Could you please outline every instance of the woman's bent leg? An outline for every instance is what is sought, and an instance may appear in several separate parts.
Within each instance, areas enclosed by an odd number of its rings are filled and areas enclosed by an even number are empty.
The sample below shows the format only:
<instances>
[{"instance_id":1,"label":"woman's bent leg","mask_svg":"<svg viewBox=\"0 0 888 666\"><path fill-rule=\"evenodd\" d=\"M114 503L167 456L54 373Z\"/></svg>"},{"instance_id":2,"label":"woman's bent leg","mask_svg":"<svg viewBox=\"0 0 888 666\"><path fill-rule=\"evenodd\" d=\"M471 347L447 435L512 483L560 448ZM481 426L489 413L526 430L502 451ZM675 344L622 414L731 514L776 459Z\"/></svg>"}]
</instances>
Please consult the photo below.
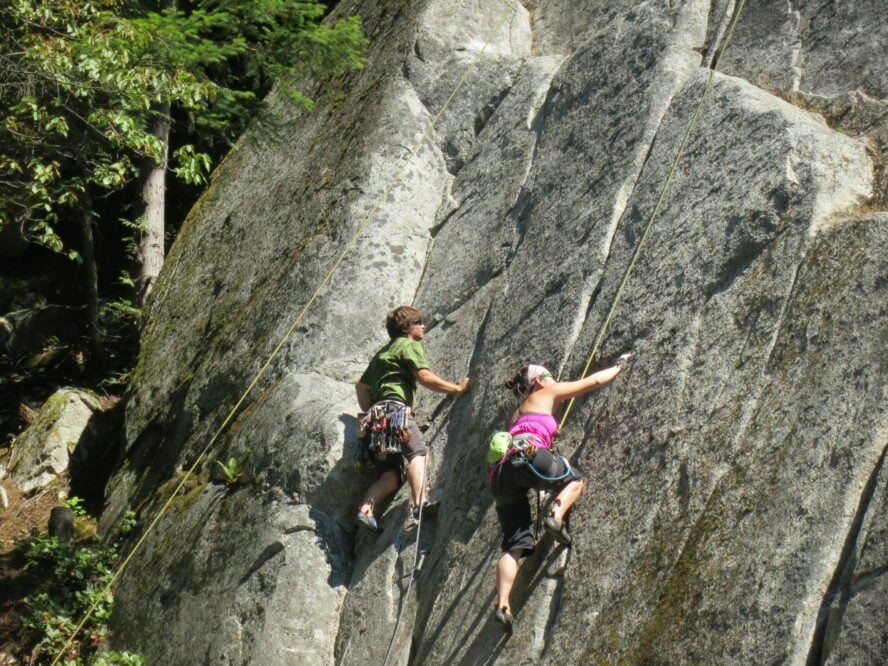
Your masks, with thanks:
<instances>
[{"instance_id":1,"label":"woman's bent leg","mask_svg":"<svg viewBox=\"0 0 888 666\"><path fill-rule=\"evenodd\" d=\"M584 481L582 479L569 482L558 494L552 504L551 515L559 522L563 522L567 513L582 493L584 486Z\"/></svg>"}]
</instances>

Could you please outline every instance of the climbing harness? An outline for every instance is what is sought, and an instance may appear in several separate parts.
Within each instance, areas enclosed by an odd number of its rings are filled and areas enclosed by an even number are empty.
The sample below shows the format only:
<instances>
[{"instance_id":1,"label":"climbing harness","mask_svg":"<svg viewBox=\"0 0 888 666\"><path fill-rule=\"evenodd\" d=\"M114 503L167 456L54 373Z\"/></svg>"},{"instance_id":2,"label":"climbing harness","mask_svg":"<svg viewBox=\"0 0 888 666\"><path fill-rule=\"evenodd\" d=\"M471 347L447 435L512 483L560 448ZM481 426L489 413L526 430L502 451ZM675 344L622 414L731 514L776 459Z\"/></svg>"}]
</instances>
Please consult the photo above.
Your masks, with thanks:
<instances>
[{"instance_id":1,"label":"climbing harness","mask_svg":"<svg viewBox=\"0 0 888 666\"><path fill-rule=\"evenodd\" d=\"M520 433L512 436L512 442L506 456L512 464L518 466L529 465L533 460L538 449L544 448L537 444L542 443L542 439L539 437L530 433Z\"/></svg>"},{"instance_id":2,"label":"climbing harness","mask_svg":"<svg viewBox=\"0 0 888 666\"><path fill-rule=\"evenodd\" d=\"M526 470L538 479L547 482L556 483L574 478L580 478L579 474L565 457L555 454L551 447L545 450L552 451L552 455L562 459L566 467L566 471L556 476L548 476L539 471L533 464L536 454L543 447L538 447L535 442L541 441L539 437L528 433L523 433L512 436L513 445L507 456L508 461L514 466Z\"/></svg>"},{"instance_id":3,"label":"climbing harness","mask_svg":"<svg viewBox=\"0 0 888 666\"><path fill-rule=\"evenodd\" d=\"M576 479L580 478L579 473L572 467L567 459L562 456L558 456L564 460L567 469L564 473L554 477L550 477L543 474L533 466L532 461L522 456L517 456L512 460L512 464L527 470L540 480L547 482L555 483L571 479Z\"/></svg>"},{"instance_id":4,"label":"climbing harness","mask_svg":"<svg viewBox=\"0 0 888 666\"><path fill-rule=\"evenodd\" d=\"M366 464L373 460L385 460L387 456L402 453L401 444L410 441L409 419L412 415L411 407L401 402L392 400L387 400L373 404L359 422L359 444L356 455L358 462Z\"/></svg>"}]
</instances>

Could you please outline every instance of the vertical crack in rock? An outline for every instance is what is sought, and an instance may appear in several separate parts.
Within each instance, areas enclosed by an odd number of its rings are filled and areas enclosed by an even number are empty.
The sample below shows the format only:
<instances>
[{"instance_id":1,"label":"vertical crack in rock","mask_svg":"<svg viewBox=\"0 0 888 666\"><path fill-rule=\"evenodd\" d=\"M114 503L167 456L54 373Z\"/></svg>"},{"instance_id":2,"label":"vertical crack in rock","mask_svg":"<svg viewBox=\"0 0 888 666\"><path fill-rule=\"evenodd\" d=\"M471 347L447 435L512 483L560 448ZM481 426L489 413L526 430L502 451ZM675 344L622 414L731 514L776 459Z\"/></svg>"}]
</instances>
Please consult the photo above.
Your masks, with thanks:
<instances>
[{"instance_id":1,"label":"vertical crack in rock","mask_svg":"<svg viewBox=\"0 0 888 666\"><path fill-rule=\"evenodd\" d=\"M783 299L781 305L774 327L773 333L769 342L763 368L763 374L767 373L767 368L771 366L772 360L784 325L786 314L799 286L799 277L804 271L804 267L807 261L807 256L808 242L803 242L800 253L800 257L793 269L792 276L789 289Z\"/></svg>"},{"instance_id":2,"label":"vertical crack in rock","mask_svg":"<svg viewBox=\"0 0 888 666\"><path fill-rule=\"evenodd\" d=\"M469 376L473 376L472 371L475 367L474 363L476 359L482 357L483 353L483 343L486 339L487 329L491 320L491 314L493 306L493 297L488 302L483 316L477 330L475 338L475 342L469 362Z\"/></svg>"},{"instance_id":3,"label":"vertical crack in rock","mask_svg":"<svg viewBox=\"0 0 888 666\"><path fill-rule=\"evenodd\" d=\"M885 447L860 495L857 510L851 523L842 550L837 559L833 577L827 588L817 614L815 628L806 662L810 666L819 666L828 658L832 640L841 628L842 619L847 603L854 593L854 574L859 557L861 533L865 534L865 523L872 519L869 510L878 486L886 484L881 475L888 447Z\"/></svg>"},{"instance_id":4,"label":"vertical crack in rock","mask_svg":"<svg viewBox=\"0 0 888 666\"><path fill-rule=\"evenodd\" d=\"M525 163L525 169L512 206L506 214L506 217L512 219L517 237L505 261L505 267L508 268L522 245L527 231L527 226L522 215L529 203L530 196L526 186L536 160L538 151L540 138L546 123L553 93L552 80L556 72L553 72L544 89L540 88L529 106L527 120L527 127L533 136L533 144L528 152L529 156Z\"/></svg>"},{"instance_id":5,"label":"vertical crack in rock","mask_svg":"<svg viewBox=\"0 0 888 666\"><path fill-rule=\"evenodd\" d=\"M490 100L479 108L475 116L473 123L474 135L476 139L484 130L491 118L495 115L497 111L514 87L515 83L514 73L509 75L509 84L495 93ZM461 170L461 166L450 173L455 176Z\"/></svg>"},{"instance_id":6,"label":"vertical crack in rock","mask_svg":"<svg viewBox=\"0 0 888 666\"><path fill-rule=\"evenodd\" d=\"M687 330L688 343L677 352L676 367L679 382L677 389L678 398L675 402L675 407L672 417L673 424L672 431L683 428L683 418L681 412L686 407L685 400L686 389L693 376L693 365L699 357L698 352L700 347L701 331L704 318L700 310L693 315L691 323Z\"/></svg>"},{"instance_id":7,"label":"vertical crack in rock","mask_svg":"<svg viewBox=\"0 0 888 666\"><path fill-rule=\"evenodd\" d=\"M416 548L421 546L414 537L406 532L403 525L394 544L398 553L392 564L391 595L392 609L390 642L397 662L397 654L408 655L407 662L417 649L417 638L414 631L417 618L418 605L416 598L419 593L414 565L416 558ZM388 650L389 642L384 647Z\"/></svg>"},{"instance_id":8,"label":"vertical crack in rock","mask_svg":"<svg viewBox=\"0 0 888 666\"><path fill-rule=\"evenodd\" d=\"M539 654L539 661L543 661L552 644L552 640L555 634L563 605L564 588L567 583L566 574L571 558L571 549L555 545L555 550L547 563L546 572L553 584L548 600L548 612L541 636L543 647Z\"/></svg>"},{"instance_id":9,"label":"vertical crack in rock","mask_svg":"<svg viewBox=\"0 0 888 666\"><path fill-rule=\"evenodd\" d=\"M717 61L721 51L722 40L736 10L736 0L729 0L724 7L717 19L712 22L715 26L710 42L704 46L705 50L703 58L703 65L707 68L711 69L716 61ZM719 11L719 0L713 0L712 15Z\"/></svg>"},{"instance_id":10,"label":"vertical crack in rock","mask_svg":"<svg viewBox=\"0 0 888 666\"><path fill-rule=\"evenodd\" d=\"M675 98L690 76L690 71L681 66L681 59L679 55L672 55L671 50L666 52L659 67L664 71L674 74L672 80L664 94L663 102L652 110L646 120L638 152L639 156L636 168L629 172L617 190L612 201L611 214L607 229L602 238L600 249L601 265L586 277L578 302L577 312L565 345L562 368L574 351L574 347L596 302L601 289L601 279L608 272L607 265L609 261L614 241L620 228L621 223L626 216L628 204L642 177L653 152L663 121ZM595 211L588 211L584 215L590 218ZM634 246L630 252L630 257L635 251Z\"/></svg>"},{"instance_id":11,"label":"vertical crack in rock","mask_svg":"<svg viewBox=\"0 0 888 666\"><path fill-rule=\"evenodd\" d=\"M554 69L546 82L545 87L540 86L529 106L526 124L528 130L534 134L534 142L529 154L528 164L522 184L522 189L526 182L528 175L537 155L540 136L547 122L554 91L552 83L554 76L558 73L558 69ZM563 59L559 63L559 68Z\"/></svg>"},{"instance_id":12,"label":"vertical crack in rock","mask_svg":"<svg viewBox=\"0 0 888 666\"><path fill-rule=\"evenodd\" d=\"M803 243L803 247L800 253L800 258L793 269L790 286L781 303L780 310L775 321L772 334L765 353L760 375L764 376L768 374L768 368L771 367L774 353L781 338L787 312L797 291L800 274L807 259L807 243ZM744 401L741 411L740 420L733 439L735 445L741 444L746 438L746 433L754 415L758 413L761 407L761 397L765 389L766 381L755 382L749 391L748 399Z\"/></svg>"},{"instance_id":13,"label":"vertical crack in rock","mask_svg":"<svg viewBox=\"0 0 888 666\"><path fill-rule=\"evenodd\" d=\"M597 300L600 289L601 272L597 272L588 275L585 279L577 301L578 307L565 339L564 351L557 369L557 376L561 377L573 353L575 345L580 337L591 310Z\"/></svg>"},{"instance_id":14,"label":"vertical crack in rock","mask_svg":"<svg viewBox=\"0 0 888 666\"><path fill-rule=\"evenodd\" d=\"M793 32L793 39L790 51L791 55L790 67L792 72L792 81L791 90L794 92L799 92L803 75L803 58L801 32L801 24L802 20L801 13L794 4L793 0L787 0L787 14L792 22Z\"/></svg>"}]
</instances>

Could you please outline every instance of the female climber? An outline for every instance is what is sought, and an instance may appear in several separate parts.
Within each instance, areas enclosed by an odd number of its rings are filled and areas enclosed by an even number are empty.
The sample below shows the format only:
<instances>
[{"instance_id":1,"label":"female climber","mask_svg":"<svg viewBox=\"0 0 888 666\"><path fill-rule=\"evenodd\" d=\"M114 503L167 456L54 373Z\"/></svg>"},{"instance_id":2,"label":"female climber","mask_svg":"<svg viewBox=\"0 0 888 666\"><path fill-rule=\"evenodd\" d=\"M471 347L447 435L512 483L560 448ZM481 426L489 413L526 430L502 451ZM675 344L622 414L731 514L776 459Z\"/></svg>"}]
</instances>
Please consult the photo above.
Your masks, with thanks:
<instances>
[{"instance_id":1,"label":"female climber","mask_svg":"<svg viewBox=\"0 0 888 666\"><path fill-rule=\"evenodd\" d=\"M513 416L509 432L512 437L512 445L505 457L491 468L489 478L491 489L496 499L496 511L503 532L502 553L497 565L496 576L497 605L494 618L507 631L511 631L513 620L510 604L510 596L521 558L534 552L534 539L528 489L557 491L549 513L543 522L544 527L559 544L571 544L571 538L565 527L566 514L581 494L584 485L579 472L571 466L565 458L551 452L552 438L557 434L558 426L554 414L560 403L606 385L624 369L634 356L630 352L620 356L616 364L576 381L558 382L544 366L526 365L504 384L522 401Z\"/></svg>"}]
</instances>

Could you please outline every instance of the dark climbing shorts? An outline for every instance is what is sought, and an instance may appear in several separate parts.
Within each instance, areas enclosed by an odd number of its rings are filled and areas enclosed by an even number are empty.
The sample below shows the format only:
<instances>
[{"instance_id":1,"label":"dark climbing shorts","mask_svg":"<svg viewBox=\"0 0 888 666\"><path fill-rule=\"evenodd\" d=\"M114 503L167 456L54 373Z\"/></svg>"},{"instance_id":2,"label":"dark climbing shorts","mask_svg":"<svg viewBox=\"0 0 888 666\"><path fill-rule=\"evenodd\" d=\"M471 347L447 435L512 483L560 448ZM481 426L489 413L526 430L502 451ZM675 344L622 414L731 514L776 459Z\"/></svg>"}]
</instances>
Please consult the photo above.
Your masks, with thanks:
<instances>
[{"instance_id":1,"label":"dark climbing shorts","mask_svg":"<svg viewBox=\"0 0 888 666\"><path fill-rule=\"evenodd\" d=\"M530 504L526 495L510 505L496 507L497 516L499 520L503 535L501 543L501 552L517 550L521 551L519 558L531 555L534 551L535 540L534 536Z\"/></svg>"},{"instance_id":2,"label":"dark climbing shorts","mask_svg":"<svg viewBox=\"0 0 888 666\"><path fill-rule=\"evenodd\" d=\"M399 483L404 483L404 471L407 464L416 457L428 455L428 450L421 432L416 424L414 417L411 415L408 419L408 427L411 435L408 441L401 444L401 455L388 455L384 460L373 460L373 465L378 477L390 469L398 474Z\"/></svg>"},{"instance_id":3,"label":"dark climbing shorts","mask_svg":"<svg viewBox=\"0 0 888 666\"><path fill-rule=\"evenodd\" d=\"M550 450L544 449L537 452L532 463L535 470L542 476L557 480L544 480L529 470L526 465L515 465L508 461L500 465L492 480L491 489L496 499L496 510L503 534L501 545L501 551L522 550L521 557L531 555L534 550L534 539L533 524L528 493L530 489L539 490L559 491L570 482L581 479L579 472L571 467L563 456L555 455Z\"/></svg>"}]
</instances>

